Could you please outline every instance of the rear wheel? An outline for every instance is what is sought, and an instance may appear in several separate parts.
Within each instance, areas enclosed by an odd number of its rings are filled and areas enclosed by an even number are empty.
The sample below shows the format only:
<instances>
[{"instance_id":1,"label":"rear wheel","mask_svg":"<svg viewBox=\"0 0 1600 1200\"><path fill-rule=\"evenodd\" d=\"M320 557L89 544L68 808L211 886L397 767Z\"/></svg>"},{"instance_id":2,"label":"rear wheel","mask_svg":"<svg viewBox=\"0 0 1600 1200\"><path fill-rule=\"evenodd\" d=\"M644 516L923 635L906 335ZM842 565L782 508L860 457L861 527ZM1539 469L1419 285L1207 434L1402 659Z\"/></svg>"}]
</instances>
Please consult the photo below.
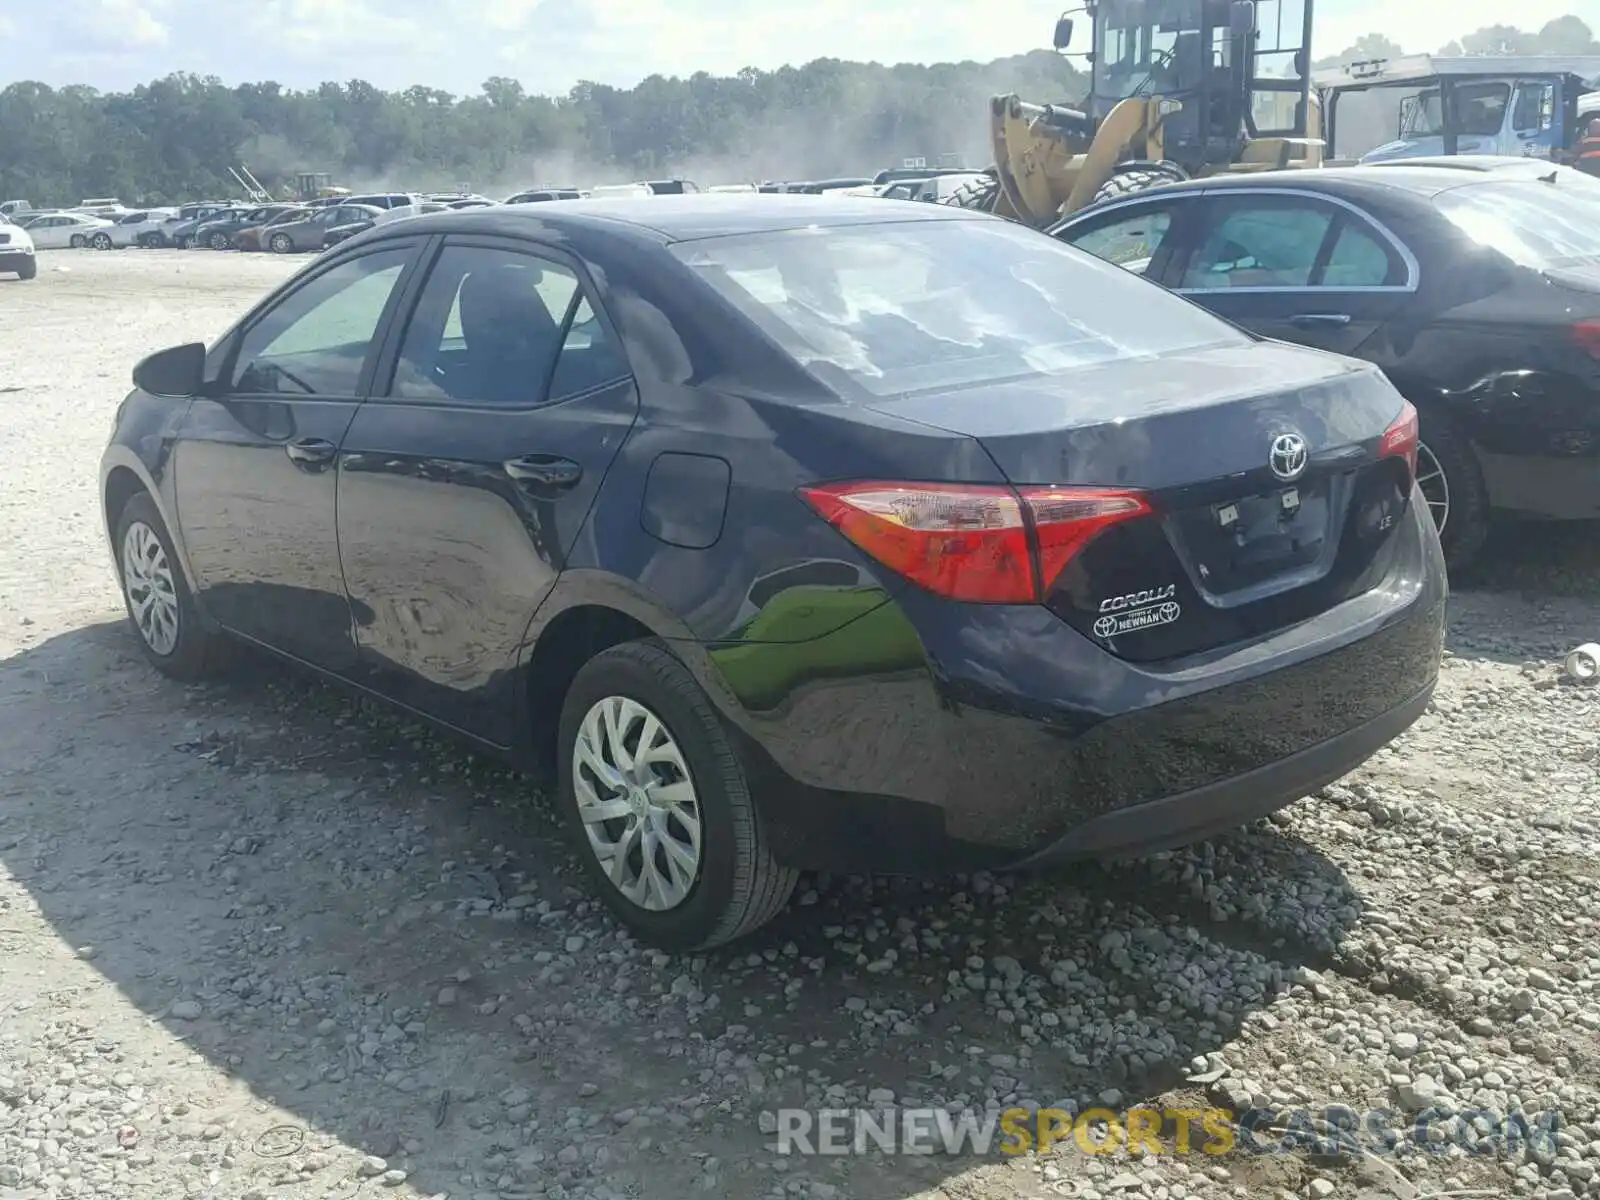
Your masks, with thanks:
<instances>
[{"instance_id":1,"label":"rear wheel","mask_svg":"<svg viewBox=\"0 0 1600 1200\"><path fill-rule=\"evenodd\" d=\"M996 205L1000 190L997 177L987 175L984 179L974 180L960 186L939 203L951 206L979 211L992 212Z\"/></svg>"},{"instance_id":2,"label":"rear wheel","mask_svg":"<svg viewBox=\"0 0 1600 1200\"><path fill-rule=\"evenodd\" d=\"M799 873L776 863L765 840L741 763L710 703L691 673L662 646L636 641L606 649L580 669L564 702L559 727L559 804L586 871L611 911L643 941L674 952L710 948L752 932L778 912L792 893Z\"/></svg>"},{"instance_id":3,"label":"rear wheel","mask_svg":"<svg viewBox=\"0 0 1600 1200\"><path fill-rule=\"evenodd\" d=\"M175 679L191 681L214 674L223 664L227 647L222 635L203 627L167 530L156 505L146 493L131 497L118 518L115 534L119 572L127 612L146 658L161 672Z\"/></svg>"},{"instance_id":4,"label":"rear wheel","mask_svg":"<svg viewBox=\"0 0 1600 1200\"><path fill-rule=\"evenodd\" d=\"M181 235L173 238L173 248L180 250L186 250L190 247L191 239L185 235Z\"/></svg>"},{"instance_id":5,"label":"rear wheel","mask_svg":"<svg viewBox=\"0 0 1600 1200\"><path fill-rule=\"evenodd\" d=\"M20 280L31 280L35 278L37 273L37 264L36 260L30 257L19 268L17 273Z\"/></svg>"},{"instance_id":6,"label":"rear wheel","mask_svg":"<svg viewBox=\"0 0 1600 1200\"><path fill-rule=\"evenodd\" d=\"M94 248L101 251L107 251L113 248L113 242L109 235L104 232L99 232L92 237L91 243Z\"/></svg>"},{"instance_id":7,"label":"rear wheel","mask_svg":"<svg viewBox=\"0 0 1600 1200\"><path fill-rule=\"evenodd\" d=\"M292 239L288 234L279 233L272 237L269 244L271 249L277 253L289 253L295 247Z\"/></svg>"},{"instance_id":8,"label":"rear wheel","mask_svg":"<svg viewBox=\"0 0 1600 1200\"><path fill-rule=\"evenodd\" d=\"M227 234L220 232L212 234L209 239L208 244L212 250L219 251L229 250L231 242Z\"/></svg>"},{"instance_id":9,"label":"rear wheel","mask_svg":"<svg viewBox=\"0 0 1600 1200\"><path fill-rule=\"evenodd\" d=\"M1417 483L1438 530L1447 566L1452 570L1464 569L1475 560L1487 536L1490 524L1490 504L1480 465L1468 437L1448 419L1433 412L1419 418Z\"/></svg>"},{"instance_id":10,"label":"rear wheel","mask_svg":"<svg viewBox=\"0 0 1600 1200\"><path fill-rule=\"evenodd\" d=\"M81 249L86 247L87 241L84 235L80 234L72 234L69 239L69 247L75 249Z\"/></svg>"},{"instance_id":11,"label":"rear wheel","mask_svg":"<svg viewBox=\"0 0 1600 1200\"><path fill-rule=\"evenodd\" d=\"M1165 184L1185 181L1188 177L1187 173L1175 163L1163 161L1157 163L1129 166L1118 170L1097 190L1090 203L1097 204Z\"/></svg>"}]
</instances>

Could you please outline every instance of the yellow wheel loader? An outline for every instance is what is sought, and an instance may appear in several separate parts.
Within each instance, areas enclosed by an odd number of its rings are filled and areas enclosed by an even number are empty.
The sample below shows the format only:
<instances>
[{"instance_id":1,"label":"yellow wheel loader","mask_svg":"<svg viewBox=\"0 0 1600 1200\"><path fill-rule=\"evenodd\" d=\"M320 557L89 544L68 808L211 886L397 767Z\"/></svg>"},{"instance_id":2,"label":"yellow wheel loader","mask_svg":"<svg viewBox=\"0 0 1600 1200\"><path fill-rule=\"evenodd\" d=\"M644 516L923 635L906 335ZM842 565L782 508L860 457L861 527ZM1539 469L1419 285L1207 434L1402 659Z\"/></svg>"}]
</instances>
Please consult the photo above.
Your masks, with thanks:
<instances>
[{"instance_id":1,"label":"yellow wheel loader","mask_svg":"<svg viewBox=\"0 0 1600 1200\"><path fill-rule=\"evenodd\" d=\"M1084 8L1092 27L1091 90L1082 107L1032 104L1013 94L992 97L990 118L995 167L945 201L1042 227L1094 203L1164 183L1220 173L1321 166L1323 156L1318 102L1310 84L1311 0L1098 0ZM1055 49L1066 52L1075 26L1069 11L1056 22Z\"/></svg>"}]
</instances>

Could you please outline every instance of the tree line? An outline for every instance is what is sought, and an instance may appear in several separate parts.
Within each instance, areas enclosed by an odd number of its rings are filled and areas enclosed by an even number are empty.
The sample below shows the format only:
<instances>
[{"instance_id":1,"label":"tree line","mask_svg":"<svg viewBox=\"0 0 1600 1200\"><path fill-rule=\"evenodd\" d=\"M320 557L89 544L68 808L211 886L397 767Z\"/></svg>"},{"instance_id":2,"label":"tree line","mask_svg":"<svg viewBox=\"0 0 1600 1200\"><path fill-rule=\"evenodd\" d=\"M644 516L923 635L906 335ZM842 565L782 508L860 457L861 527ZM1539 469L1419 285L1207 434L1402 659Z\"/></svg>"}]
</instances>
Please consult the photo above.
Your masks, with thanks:
<instances>
[{"instance_id":1,"label":"tree line","mask_svg":"<svg viewBox=\"0 0 1600 1200\"><path fill-rule=\"evenodd\" d=\"M1087 92L1088 78L1068 60L1046 50L991 61L887 66L827 59L770 71L746 69L733 76L649 77L630 89L583 81L561 97L531 94L514 78L491 77L476 95L458 96L421 85L390 93L359 79L297 91L271 81L228 85L216 78L180 72L121 93L20 80L0 90L0 199L26 198L36 205L71 204L89 196L116 196L130 203L154 204L238 194L227 168L242 164L274 191L303 171L326 172L344 186L440 189L462 185L493 194L535 184L578 185L679 174L707 183L871 173L910 156L988 165L987 100L993 93L1016 92L1037 101L1077 101ZM1442 49L1446 54L1600 53L1590 27L1568 15L1533 33L1502 25L1486 27ZM1403 52L1375 33L1317 64L1323 66Z\"/></svg>"}]
</instances>

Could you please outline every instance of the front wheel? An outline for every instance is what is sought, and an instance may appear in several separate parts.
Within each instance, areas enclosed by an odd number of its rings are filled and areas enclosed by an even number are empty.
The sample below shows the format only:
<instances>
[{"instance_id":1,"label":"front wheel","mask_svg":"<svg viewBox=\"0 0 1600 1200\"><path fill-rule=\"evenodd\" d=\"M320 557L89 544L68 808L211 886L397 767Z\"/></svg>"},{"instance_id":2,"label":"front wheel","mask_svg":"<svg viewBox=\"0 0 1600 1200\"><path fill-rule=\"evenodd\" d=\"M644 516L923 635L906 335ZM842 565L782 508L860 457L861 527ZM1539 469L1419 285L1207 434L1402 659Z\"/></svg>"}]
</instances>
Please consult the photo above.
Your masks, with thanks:
<instances>
[{"instance_id":1,"label":"front wheel","mask_svg":"<svg viewBox=\"0 0 1600 1200\"><path fill-rule=\"evenodd\" d=\"M20 266L17 273L20 280L25 281L31 280L35 278L37 274L37 262L35 258L30 257Z\"/></svg>"},{"instance_id":2,"label":"front wheel","mask_svg":"<svg viewBox=\"0 0 1600 1200\"><path fill-rule=\"evenodd\" d=\"M1127 166L1117 170L1099 187L1090 201L1091 205L1101 203L1163 185L1187 180L1189 176L1178 164L1167 161Z\"/></svg>"},{"instance_id":3,"label":"front wheel","mask_svg":"<svg viewBox=\"0 0 1600 1200\"><path fill-rule=\"evenodd\" d=\"M224 661L227 648L222 635L203 627L161 514L149 496L141 493L128 501L116 523L115 542L125 606L145 657L161 672L178 680L193 681L214 674Z\"/></svg>"},{"instance_id":4,"label":"front wheel","mask_svg":"<svg viewBox=\"0 0 1600 1200\"><path fill-rule=\"evenodd\" d=\"M670 951L693 951L729 942L762 926L785 905L799 873L776 862L768 845L738 757L705 693L682 663L658 644L634 641L605 650L583 666L569 690L561 712L558 747L560 807L586 871L612 912L642 941Z\"/></svg>"},{"instance_id":5,"label":"front wheel","mask_svg":"<svg viewBox=\"0 0 1600 1200\"><path fill-rule=\"evenodd\" d=\"M187 235L181 235L173 238L173 247L178 250L186 250L190 248L191 240Z\"/></svg>"},{"instance_id":6,"label":"front wheel","mask_svg":"<svg viewBox=\"0 0 1600 1200\"><path fill-rule=\"evenodd\" d=\"M92 246L99 251L110 251L113 247L112 240L108 234L102 232L94 235L91 241Z\"/></svg>"},{"instance_id":7,"label":"front wheel","mask_svg":"<svg viewBox=\"0 0 1600 1200\"><path fill-rule=\"evenodd\" d=\"M208 243L211 249L215 251L224 251L229 249L231 244L230 239L226 233L217 232L211 235Z\"/></svg>"},{"instance_id":8,"label":"front wheel","mask_svg":"<svg viewBox=\"0 0 1600 1200\"><path fill-rule=\"evenodd\" d=\"M82 249L86 247L87 243L86 238L81 234L73 234L69 239L69 247L73 249Z\"/></svg>"},{"instance_id":9,"label":"front wheel","mask_svg":"<svg viewBox=\"0 0 1600 1200\"><path fill-rule=\"evenodd\" d=\"M288 253L293 250L294 246L293 240L289 235L280 233L271 237L269 245L273 251L281 254Z\"/></svg>"}]
</instances>

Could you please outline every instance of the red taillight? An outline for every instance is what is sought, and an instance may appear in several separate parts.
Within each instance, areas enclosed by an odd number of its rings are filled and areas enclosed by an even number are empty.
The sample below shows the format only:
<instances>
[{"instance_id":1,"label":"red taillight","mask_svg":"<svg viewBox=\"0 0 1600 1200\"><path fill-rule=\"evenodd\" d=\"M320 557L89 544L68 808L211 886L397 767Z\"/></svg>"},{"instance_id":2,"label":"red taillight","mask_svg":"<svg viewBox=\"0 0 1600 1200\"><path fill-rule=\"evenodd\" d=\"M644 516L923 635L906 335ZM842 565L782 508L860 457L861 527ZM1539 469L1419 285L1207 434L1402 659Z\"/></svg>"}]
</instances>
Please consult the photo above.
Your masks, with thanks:
<instances>
[{"instance_id":1,"label":"red taillight","mask_svg":"<svg viewBox=\"0 0 1600 1200\"><path fill-rule=\"evenodd\" d=\"M1138 492L1095 488L866 481L830 484L800 489L800 494L818 513L865 553L915 583L948 599L977 603L1019 604L1039 602L1072 558L1104 528L1152 512L1148 501Z\"/></svg>"},{"instance_id":2,"label":"red taillight","mask_svg":"<svg viewBox=\"0 0 1600 1200\"><path fill-rule=\"evenodd\" d=\"M1589 319L1580 321L1571 326L1571 335L1580 348L1592 357L1600 359L1600 320Z\"/></svg>"},{"instance_id":3,"label":"red taillight","mask_svg":"<svg viewBox=\"0 0 1600 1200\"><path fill-rule=\"evenodd\" d=\"M1417 409L1408 401L1403 401L1402 413L1387 429L1380 440L1378 452L1380 458L1398 456L1405 457L1412 479L1416 476L1419 429Z\"/></svg>"}]
</instances>

